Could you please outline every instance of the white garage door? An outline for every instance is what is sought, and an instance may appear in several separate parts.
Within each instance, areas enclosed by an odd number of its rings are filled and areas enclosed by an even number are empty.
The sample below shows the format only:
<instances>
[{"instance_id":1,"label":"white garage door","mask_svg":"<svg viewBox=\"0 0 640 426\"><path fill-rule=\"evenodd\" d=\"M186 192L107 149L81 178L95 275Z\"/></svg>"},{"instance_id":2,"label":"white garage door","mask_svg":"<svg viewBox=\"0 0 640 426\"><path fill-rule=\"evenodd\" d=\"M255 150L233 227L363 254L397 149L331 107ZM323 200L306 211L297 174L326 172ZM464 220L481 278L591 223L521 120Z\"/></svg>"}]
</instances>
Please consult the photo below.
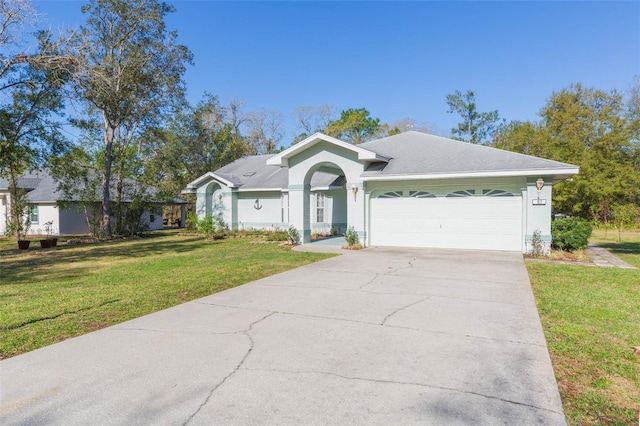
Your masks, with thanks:
<instances>
[{"instance_id":1,"label":"white garage door","mask_svg":"<svg viewBox=\"0 0 640 426\"><path fill-rule=\"evenodd\" d=\"M501 250L522 251L522 198L516 193L499 189L471 190L454 191L442 194L436 194L426 191L399 190L386 192L371 198L371 245L418 247Z\"/></svg>"}]
</instances>

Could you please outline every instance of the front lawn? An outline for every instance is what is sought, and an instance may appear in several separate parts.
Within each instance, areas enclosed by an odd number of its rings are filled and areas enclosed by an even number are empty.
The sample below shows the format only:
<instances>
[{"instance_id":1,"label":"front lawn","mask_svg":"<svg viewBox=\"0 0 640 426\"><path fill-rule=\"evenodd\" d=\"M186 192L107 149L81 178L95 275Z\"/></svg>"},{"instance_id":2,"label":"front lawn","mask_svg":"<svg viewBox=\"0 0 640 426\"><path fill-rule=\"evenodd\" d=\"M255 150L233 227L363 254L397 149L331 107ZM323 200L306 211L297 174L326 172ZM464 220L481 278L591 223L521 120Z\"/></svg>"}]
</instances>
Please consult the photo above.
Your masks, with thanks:
<instances>
[{"instance_id":1,"label":"front lawn","mask_svg":"<svg viewBox=\"0 0 640 426\"><path fill-rule=\"evenodd\" d=\"M640 356L633 354L632 348L640 345L640 269L636 270L527 262L528 269L560 391L567 420L570 425L637 425L639 416L640 388ZM611 250L629 263L640 267L640 241L634 241L635 233L621 243L610 240L596 232L592 241Z\"/></svg>"},{"instance_id":2,"label":"front lawn","mask_svg":"<svg viewBox=\"0 0 640 426\"><path fill-rule=\"evenodd\" d=\"M275 244L253 244L247 239L231 239L220 241L208 241L200 237L180 236L175 232L162 231L141 239L78 245L59 244L57 248L43 249L37 247L24 251L16 249L16 242L7 238L0 238L0 329L2 337L0 341L0 358L15 356L72 337L77 336L264 277L323 259L332 256L326 254L297 252Z\"/></svg>"},{"instance_id":3,"label":"front lawn","mask_svg":"<svg viewBox=\"0 0 640 426\"><path fill-rule=\"evenodd\" d=\"M640 268L640 243L640 229L625 230L620 233L616 230L607 229L595 229L590 240L591 243L596 244L607 249L628 263Z\"/></svg>"}]
</instances>

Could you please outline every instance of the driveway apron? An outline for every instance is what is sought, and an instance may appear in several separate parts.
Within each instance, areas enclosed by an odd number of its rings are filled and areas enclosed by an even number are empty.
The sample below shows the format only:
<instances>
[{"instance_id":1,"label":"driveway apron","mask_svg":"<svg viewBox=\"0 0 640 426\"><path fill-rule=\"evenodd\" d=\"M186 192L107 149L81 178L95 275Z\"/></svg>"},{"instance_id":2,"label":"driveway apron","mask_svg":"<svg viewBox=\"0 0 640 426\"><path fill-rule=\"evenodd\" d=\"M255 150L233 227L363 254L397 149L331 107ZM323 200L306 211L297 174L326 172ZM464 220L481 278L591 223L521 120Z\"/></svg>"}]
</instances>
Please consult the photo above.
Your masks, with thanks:
<instances>
[{"instance_id":1,"label":"driveway apron","mask_svg":"<svg viewBox=\"0 0 640 426\"><path fill-rule=\"evenodd\" d=\"M0 362L0 424L187 424L192 425L313 424L565 424L562 407L526 269L520 253L452 250L372 248L344 255L276 275Z\"/></svg>"}]
</instances>

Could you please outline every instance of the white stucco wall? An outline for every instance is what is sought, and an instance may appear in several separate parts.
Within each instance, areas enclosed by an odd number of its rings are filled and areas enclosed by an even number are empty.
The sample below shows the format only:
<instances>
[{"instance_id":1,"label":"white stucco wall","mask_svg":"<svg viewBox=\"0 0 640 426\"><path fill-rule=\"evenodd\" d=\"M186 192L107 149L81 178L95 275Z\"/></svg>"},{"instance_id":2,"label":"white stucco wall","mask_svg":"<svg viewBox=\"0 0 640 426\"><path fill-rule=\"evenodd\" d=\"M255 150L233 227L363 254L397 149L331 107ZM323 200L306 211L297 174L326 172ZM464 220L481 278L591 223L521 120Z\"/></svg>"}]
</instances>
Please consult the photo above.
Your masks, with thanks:
<instances>
[{"instance_id":1,"label":"white stucco wall","mask_svg":"<svg viewBox=\"0 0 640 426\"><path fill-rule=\"evenodd\" d=\"M38 222L32 222L27 234L34 234L45 235L45 223L51 221L51 233L58 236L60 227L59 214L59 208L54 204L38 204Z\"/></svg>"},{"instance_id":2,"label":"white stucco wall","mask_svg":"<svg viewBox=\"0 0 640 426\"><path fill-rule=\"evenodd\" d=\"M157 211L149 212L145 212L143 215L142 220L148 224L150 230L158 230L163 229L162 216L162 212L161 208Z\"/></svg>"},{"instance_id":3,"label":"white stucco wall","mask_svg":"<svg viewBox=\"0 0 640 426\"><path fill-rule=\"evenodd\" d=\"M532 177L527 180L526 189L523 194L523 198L525 198L525 215L526 219L525 232L525 245L524 252L530 252L532 247L531 244L533 234L536 230L540 231L541 237L545 246L545 250L550 250L551 238L551 219L552 185L550 177L544 177L545 182L544 186L539 194L536 188L536 178Z\"/></svg>"},{"instance_id":4,"label":"white stucco wall","mask_svg":"<svg viewBox=\"0 0 640 426\"><path fill-rule=\"evenodd\" d=\"M8 210L8 204L7 195L3 194L0 194L0 235L2 235L6 234L6 225Z\"/></svg>"},{"instance_id":5,"label":"white stucco wall","mask_svg":"<svg viewBox=\"0 0 640 426\"><path fill-rule=\"evenodd\" d=\"M289 225L282 221L283 210L282 192L238 192L237 199L238 217L237 215L238 229L254 228L259 229L277 227L283 229Z\"/></svg>"}]
</instances>

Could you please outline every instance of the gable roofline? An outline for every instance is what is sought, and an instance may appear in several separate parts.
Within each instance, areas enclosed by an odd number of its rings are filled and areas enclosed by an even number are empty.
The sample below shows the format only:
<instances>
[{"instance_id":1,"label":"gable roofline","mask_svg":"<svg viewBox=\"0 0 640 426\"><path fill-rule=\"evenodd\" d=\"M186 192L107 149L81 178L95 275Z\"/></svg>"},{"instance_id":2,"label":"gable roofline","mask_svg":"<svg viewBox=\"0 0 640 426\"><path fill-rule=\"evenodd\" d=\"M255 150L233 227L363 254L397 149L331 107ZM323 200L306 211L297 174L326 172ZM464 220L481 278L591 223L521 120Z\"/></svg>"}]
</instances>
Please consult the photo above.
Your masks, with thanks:
<instances>
[{"instance_id":1,"label":"gable roofline","mask_svg":"<svg viewBox=\"0 0 640 426\"><path fill-rule=\"evenodd\" d=\"M203 183L207 182L212 179L216 180L230 188L238 188L240 185L213 172L208 172L189 183L186 187L181 193L185 194L190 193L195 193L198 187L200 187Z\"/></svg>"},{"instance_id":2,"label":"gable roofline","mask_svg":"<svg viewBox=\"0 0 640 426\"><path fill-rule=\"evenodd\" d=\"M375 152L340 140L322 133L318 132L290 147L278 154L268 159L266 163L267 165L284 167L288 167L288 161L290 158L322 141L332 144L357 154L359 160L378 161L388 162L390 158L385 157Z\"/></svg>"}]
</instances>

